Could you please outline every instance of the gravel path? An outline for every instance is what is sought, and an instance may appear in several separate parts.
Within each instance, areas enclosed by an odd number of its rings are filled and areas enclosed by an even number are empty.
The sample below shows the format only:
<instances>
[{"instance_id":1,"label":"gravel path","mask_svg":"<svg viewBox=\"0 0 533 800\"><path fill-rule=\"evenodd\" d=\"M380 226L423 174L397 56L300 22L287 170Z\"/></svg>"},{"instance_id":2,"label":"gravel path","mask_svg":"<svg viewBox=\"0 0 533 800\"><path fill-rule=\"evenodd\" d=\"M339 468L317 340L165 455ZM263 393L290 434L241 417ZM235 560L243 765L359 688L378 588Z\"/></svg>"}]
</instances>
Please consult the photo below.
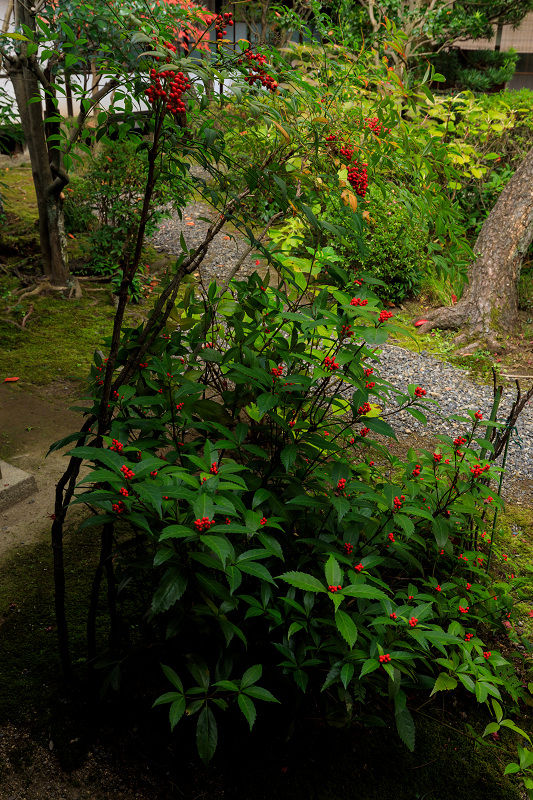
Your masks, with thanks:
<instances>
[{"instance_id":1,"label":"gravel path","mask_svg":"<svg viewBox=\"0 0 533 800\"><path fill-rule=\"evenodd\" d=\"M418 353L388 344L381 347L381 375L401 391L406 391L408 384L414 383L425 388L428 397L438 401L441 409L430 412L427 427L421 424L405 411L389 419L402 445L411 444L415 447L431 447L431 440L435 433L444 433L455 437L463 432L459 422L447 422L441 418L470 409L482 411L485 419L490 416L493 398L492 388L477 383L470 378L468 372L454 367L423 351ZM510 443L507 459L507 474L504 480L504 495L533 508L533 399L522 412ZM158 232L151 241L154 247L171 254L181 253L180 234L183 234L188 247L195 247L201 242L209 223L200 218L211 218L214 212L206 204L195 202L185 208L182 221L176 213L171 219L163 221ZM246 248L246 244L239 234L223 229L214 239L207 257L199 270L202 281L207 284L212 280L225 281ZM511 387L505 390L497 421L505 422L516 391ZM239 269L238 278L250 274L255 270L263 270L250 255ZM520 382L525 392L533 384L533 379Z\"/></svg>"}]
</instances>

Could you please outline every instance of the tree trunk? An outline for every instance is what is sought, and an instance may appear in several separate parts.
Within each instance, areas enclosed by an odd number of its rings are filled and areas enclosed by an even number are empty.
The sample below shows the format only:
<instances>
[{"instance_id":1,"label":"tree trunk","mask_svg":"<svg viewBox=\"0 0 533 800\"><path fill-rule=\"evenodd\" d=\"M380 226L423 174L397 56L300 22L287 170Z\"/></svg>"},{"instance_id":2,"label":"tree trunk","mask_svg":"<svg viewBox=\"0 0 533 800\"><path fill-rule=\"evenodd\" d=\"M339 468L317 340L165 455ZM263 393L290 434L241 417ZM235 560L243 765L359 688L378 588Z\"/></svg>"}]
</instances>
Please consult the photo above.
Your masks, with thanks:
<instances>
[{"instance_id":1,"label":"tree trunk","mask_svg":"<svg viewBox=\"0 0 533 800\"><path fill-rule=\"evenodd\" d=\"M533 148L524 159L503 191L485 222L474 247L477 259L469 268L469 282L466 292L458 304L451 308L441 308L427 315L428 322L419 328L420 334L435 328L458 330L464 328L467 335L478 337L495 348L495 334L512 331L518 325L518 282L522 261L533 238Z\"/></svg>"},{"instance_id":2,"label":"tree trunk","mask_svg":"<svg viewBox=\"0 0 533 800\"><path fill-rule=\"evenodd\" d=\"M68 181L68 177L64 182L54 180L61 165L61 154L59 150L48 151L41 101L35 103L35 98L40 96L41 85L35 73L29 67L23 44L18 55L5 58L6 70L13 86L24 135L29 151L38 209L40 242L45 274L53 286L68 286L69 276L62 196L62 188ZM35 18L30 12L28 6L17 0L15 8L17 21L35 31ZM51 102L47 111L55 110Z\"/></svg>"}]
</instances>

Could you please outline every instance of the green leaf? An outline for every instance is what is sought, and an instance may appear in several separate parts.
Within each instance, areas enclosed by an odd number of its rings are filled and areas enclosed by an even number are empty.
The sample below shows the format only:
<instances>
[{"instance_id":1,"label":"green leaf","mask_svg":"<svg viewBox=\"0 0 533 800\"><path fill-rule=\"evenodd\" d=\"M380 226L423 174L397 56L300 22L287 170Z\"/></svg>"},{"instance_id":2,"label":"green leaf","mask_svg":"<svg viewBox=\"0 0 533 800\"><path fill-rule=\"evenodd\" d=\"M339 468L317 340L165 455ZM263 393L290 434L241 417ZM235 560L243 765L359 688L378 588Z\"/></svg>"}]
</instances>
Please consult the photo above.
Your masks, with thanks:
<instances>
[{"instance_id":1,"label":"green leaf","mask_svg":"<svg viewBox=\"0 0 533 800\"><path fill-rule=\"evenodd\" d=\"M251 667L245 672L241 680L241 689L244 689L256 683L260 678L262 674L262 665L257 664Z\"/></svg>"},{"instance_id":2,"label":"green leaf","mask_svg":"<svg viewBox=\"0 0 533 800\"><path fill-rule=\"evenodd\" d=\"M296 588L302 589L304 591L327 593L323 583L313 576L302 572L290 571L279 576L280 578Z\"/></svg>"},{"instance_id":3,"label":"green leaf","mask_svg":"<svg viewBox=\"0 0 533 800\"><path fill-rule=\"evenodd\" d=\"M504 775L517 773L521 771L521 768L518 763L512 762L508 764L507 764L504 771Z\"/></svg>"},{"instance_id":4,"label":"green leaf","mask_svg":"<svg viewBox=\"0 0 533 800\"><path fill-rule=\"evenodd\" d=\"M212 499L205 491L197 495L197 496L193 504L193 510L196 517L198 519L205 517L212 519L214 512L214 504Z\"/></svg>"},{"instance_id":5,"label":"green leaf","mask_svg":"<svg viewBox=\"0 0 533 800\"><path fill-rule=\"evenodd\" d=\"M398 733L401 739L412 753L414 751L415 741L415 726L411 714L407 708L403 708L402 710L395 713L395 720Z\"/></svg>"},{"instance_id":6,"label":"green leaf","mask_svg":"<svg viewBox=\"0 0 533 800\"><path fill-rule=\"evenodd\" d=\"M325 566L325 575L327 584L336 586L342 584L343 573L339 564L336 558L332 554L328 559Z\"/></svg>"},{"instance_id":7,"label":"green leaf","mask_svg":"<svg viewBox=\"0 0 533 800\"><path fill-rule=\"evenodd\" d=\"M297 455L297 447L294 443L287 446L281 451L280 458L287 472L289 472L290 468L296 459Z\"/></svg>"},{"instance_id":8,"label":"green leaf","mask_svg":"<svg viewBox=\"0 0 533 800\"><path fill-rule=\"evenodd\" d=\"M348 613L338 609L335 614L335 622L338 630L341 635L346 641L351 648L352 648L357 638L358 633L357 628L353 620Z\"/></svg>"},{"instance_id":9,"label":"green leaf","mask_svg":"<svg viewBox=\"0 0 533 800\"><path fill-rule=\"evenodd\" d=\"M203 534L201 537L201 541L214 552L216 553L224 567L228 558L234 559L234 550L232 545L225 537Z\"/></svg>"},{"instance_id":10,"label":"green leaf","mask_svg":"<svg viewBox=\"0 0 533 800\"><path fill-rule=\"evenodd\" d=\"M239 706L249 724L250 730L252 730L257 714L255 706L251 698L243 694L238 694L237 701Z\"/></svg>"},{"instance_id":11,"label":"green leaf","mask_svg":"<svg viewBox=\"0 0 533 800\"><path fill-rule=\"evenodd\" d=\"M180 693L183 693L183 686L181 681L179 677L173 669L165 665L161 665L164 673L166 677L174 687L178 689Z\"/></svg>"},{"instance_id":12,"label":"green leaf","mask_svg":"<svg viewBox=\"0 0 533 800\"><path fill-rule=\"evenodd\" d=\"M452 690L456 688L457 684L457 680L448 674L443 672L444 673L440 673L436 680L430 696L434 694L439 691L446 690Z\"/></svg>"},{"instance_id":13,"label":"green leaf","mask_svg":"<svg viewBox=\"0 0 533 800\"><path fill-rule=\"evenodd\" d=\"M354 665L351 663L345 663L342 668L340 674L341 681L346 689L351 680L353 676L354 672Z\"/></svg>"},{"instance_id":14,"label":"green leaf","mask_svg":"<svg viewBox=\"0 0 533 800\"><path fill-rule=\"evenodd\" d=\"M186 701L185 697L181 697L173 702L169 710L169 718L172 731L183 715L185 711L186 707Z\"/></svg>"},{"instance_id":15,"label":"green leaf","mask_svg":"<svg viewBox=\"0 0 533 800\"><path fill-rule=\"evenodd\" d=\"M166 611L179 600L186 590L187 584L187 575L182 572L180 568L173 567L166 571L152 600L151 611L154 615Z\"/></svg>"},{"instance_id":16,"label":"green leaf","mask_svg":"<svg viewBox=\"0 0 533 800\"><path fill-rule=\"evenodd\" d=\"M254 561L248 562L239 562L239 569L243 572L251 575L276 586L275 582L267 568L261 564Z\"/></svg>"},{"instance_id":17,"label":"green leaf","mask_svg":"<svg viewBox=\"0 0 533 800\"><path fill-rule=\"evenodd\" d=\"M271 702L280 703L274 696L271 692L261 687L254 685L243 690L243 693L250 696L264 701Z\"/></svg>"},{"instance_id":18,"label":"green leaf","mask_svg":"<svg viewBox=\"0 0 533 800\"><path fill-rule=\"evenodd\" d=\"M355 585L350 585L342 589L340 594L355 597L380 600L383 599L387 599L387 595L382 591L367 584L357 584Z\"/></svg>"},{"instance_id":19,"label":"green leaf","mask_svg":"<svg viewBox=\"0 0 533 800\"><path fill-rule=\"evenodd\" d=\"M207 764L212 758L216 749L218 737L216 721L211 709L205 706L202 710L199 716L196 729L196 740L198 753L204 764Z\"/></svg>"},{"instance_id":20,"label":"green leaf","mask_svg":"<svg viewBox=\"0 0 533 800\"><path fill-rule=\"evenodd\" d=\"M349 501L346 497L342 496L332 496L331 501L333 506L336 510L338 514L338 521L340 522L345 515L350 512L351 505Z\"/></svg>"},{"instance_id":21,"label":"green leaf","mask_svg":"<svg viewBox=\"0 0 533 800\"><path fill-rule=\"evenodd\" d=\"M378 669L380 665L379 660L374 658L366 659L361 670L360 678L369 673L374 671Z\"/></svg>"}]
</instances>

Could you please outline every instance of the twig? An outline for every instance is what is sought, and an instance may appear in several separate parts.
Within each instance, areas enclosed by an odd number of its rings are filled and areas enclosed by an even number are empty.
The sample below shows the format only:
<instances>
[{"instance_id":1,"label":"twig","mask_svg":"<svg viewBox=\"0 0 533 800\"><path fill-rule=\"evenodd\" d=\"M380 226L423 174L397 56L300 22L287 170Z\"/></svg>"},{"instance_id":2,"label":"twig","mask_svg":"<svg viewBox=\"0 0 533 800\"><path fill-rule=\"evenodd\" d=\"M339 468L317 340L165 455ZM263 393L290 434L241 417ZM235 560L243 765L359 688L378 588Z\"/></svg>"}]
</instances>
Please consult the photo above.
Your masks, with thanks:
<instances>
[{"instance_id":1,"label":"twig","mask_svg":"<svg viewBox=\"0 0 533 800\"><path fill-rule=\"evenodd\" d=\"M2 318L2 320L0 321L5 322L11 324L18 328L22 330L26 330L21 325L13 320L6 318Z\"/></svg>"}]
</instances>

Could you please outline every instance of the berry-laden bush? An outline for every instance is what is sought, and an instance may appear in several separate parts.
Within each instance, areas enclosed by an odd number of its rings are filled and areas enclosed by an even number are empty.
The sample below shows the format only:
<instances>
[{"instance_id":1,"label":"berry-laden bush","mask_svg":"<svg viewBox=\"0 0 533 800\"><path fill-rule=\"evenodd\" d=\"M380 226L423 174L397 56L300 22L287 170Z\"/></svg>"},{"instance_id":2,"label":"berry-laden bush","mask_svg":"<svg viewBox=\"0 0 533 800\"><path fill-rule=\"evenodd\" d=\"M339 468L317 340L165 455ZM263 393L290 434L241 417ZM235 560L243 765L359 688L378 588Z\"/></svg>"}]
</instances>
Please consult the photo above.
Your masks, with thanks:
<instances>
[{"instance_id":1,"label":"berry-laden bush","mask_svg":"<svg viewBox=\"0 0 533 800\"><path fill-rule=\"evenodd\" d=\"M196 733L199 755L207 762L214 754L221 713L234 702L252 729L259 701L299 700L300 712L318 708L329 721L384 724L375 706L390 707L402 740L413 749L415 734L409 699L462 685L481 702L506 696L516 702L520 689L511 665L486 641L512 610L511 589L504 581L493 586L486 572L484 515L499 499L491 497L486 480L498 470L481 457L491 423L472 411L457 418L457 439L441 436L436 451L409 452L405 461L393 455L385 442L396 437L386 418L400 407L421 421L430 402L423 387L411 385L407 394L398 393L379 373L379 347L395 327L361 277L353 281L334 261L315 270L328 278L320 286L312 282L312 258L306 286L285 270L276 286L256 274L223 290L212 284L205 296L197 297L191 284L179 305L179 328L160 335L132 378L112 397L113 419L110 435L97 438L102 446L78 446L72 453L95 465L79 484L76 501L102 510L83 524L87 527L125 520L135 533L135 565L121 564L120 591L125 596L142 568L157 582L147 613L162 643L169 688L154 704L169 704L172 729L182 718L197 715ZM97 354L91 373L92 411L101 403L103 364ZM115 367L121 369L142 331L141 327L125 332Z\"/></svg>"}]
</instances>

